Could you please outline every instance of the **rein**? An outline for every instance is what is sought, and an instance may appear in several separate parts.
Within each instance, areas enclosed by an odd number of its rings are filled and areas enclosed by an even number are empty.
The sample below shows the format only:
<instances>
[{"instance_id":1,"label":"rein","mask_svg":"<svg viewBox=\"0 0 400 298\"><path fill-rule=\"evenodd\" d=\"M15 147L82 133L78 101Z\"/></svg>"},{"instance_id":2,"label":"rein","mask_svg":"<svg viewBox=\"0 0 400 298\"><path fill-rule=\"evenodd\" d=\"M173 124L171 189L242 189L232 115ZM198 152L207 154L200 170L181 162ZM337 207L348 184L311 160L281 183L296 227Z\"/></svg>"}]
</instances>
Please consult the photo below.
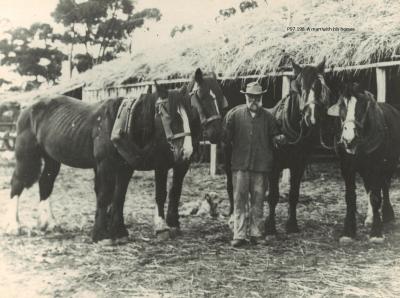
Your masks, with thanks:
<instances>
[{"instance_id":1,"label":"rein","mask_svg":"<svg viewBox=\"0 0 400 298\"><path fill-rule=\"evenodd\" d=\"M191 135L191 131L185 132L186 131L183 132L174 134L170 126L171 121L170 116L167 109L168 99L162 99L158 98L156 102L156 114L160 116L164 130L168 143L174 140L186 137Z\"/></svg>"},{"instance_id":2,"label":"rein","mask_svg":"<svg viewBox=\"0 0 400 298\"><path fill-rule=\"evenodd\" d=\"M288 134L295 138L295 140L293 141L287 141L287 144L291 145L295 145L299 143L302 139L308 137L311 133L311 129L307 135L303 135L303 118L299 121L300 131L301 132L297 132L290 123L290 121L288 115L289 112L285 105L286 101L292 97L289 93L287 96L282 99L280 105L275 113L275 117L279 109L283 109L283 112L281 118L282 122L282 126L286 132L286 136Z\"/></svg>"},{"instance_id":3,"label":"rein","mask_svg":"<svg viewBox=\"0 0 400 298\"><path fill-rule=\"evenodd\" d=\"M334 150L335 149L335 145L331 146L326 145L323 139L322 132L322 128L320 125L319 133L319 137L321 146L326 149L330 150Z\"/></svg>"}]
</instances>

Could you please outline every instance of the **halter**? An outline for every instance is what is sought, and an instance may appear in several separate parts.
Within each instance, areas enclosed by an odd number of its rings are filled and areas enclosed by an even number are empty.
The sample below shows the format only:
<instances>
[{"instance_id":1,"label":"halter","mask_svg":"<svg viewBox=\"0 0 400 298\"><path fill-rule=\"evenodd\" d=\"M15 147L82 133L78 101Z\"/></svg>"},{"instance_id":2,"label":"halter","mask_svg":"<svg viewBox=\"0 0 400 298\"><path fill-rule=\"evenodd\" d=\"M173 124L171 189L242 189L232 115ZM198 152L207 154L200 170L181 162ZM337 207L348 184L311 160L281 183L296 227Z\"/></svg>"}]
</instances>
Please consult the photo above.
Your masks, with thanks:
<instances>
[{"instance_id":1,"label":"halter","mask_svg":"<svg viewBox=\"0 0 400 298\"><path fill-rule=\"evenodd\" d=\"M218 104L215 96L211 96L213 97L213 101L215 105L217 113L216 115L213 115L209 117L202 120L201 121L201 125L204 126L216 120L221 119L222 119L218 106ZM197 90L195 90L191 92L191 95L194 96L195 99L197 104L200 108L201 109L201 113L205 116L205 115L202 109L203 109L200 103L201 100L197 93Z\"/></svg>"},{"instance_id":2,"label":"halter","mask_svg":"<svg viewBox=\"0 0 400 298\"><path fill-rule=\"evenodd\" d=\"M158 98L155 104L156 106L156 114L160 116L164 130L167 140L170 144L173 140L175 140L186 137L191 135L191 132L183 132L174 134L170 126L171 121L170 116L167 109L168 99L164 99Z\"/></svg>"}]
</instances>

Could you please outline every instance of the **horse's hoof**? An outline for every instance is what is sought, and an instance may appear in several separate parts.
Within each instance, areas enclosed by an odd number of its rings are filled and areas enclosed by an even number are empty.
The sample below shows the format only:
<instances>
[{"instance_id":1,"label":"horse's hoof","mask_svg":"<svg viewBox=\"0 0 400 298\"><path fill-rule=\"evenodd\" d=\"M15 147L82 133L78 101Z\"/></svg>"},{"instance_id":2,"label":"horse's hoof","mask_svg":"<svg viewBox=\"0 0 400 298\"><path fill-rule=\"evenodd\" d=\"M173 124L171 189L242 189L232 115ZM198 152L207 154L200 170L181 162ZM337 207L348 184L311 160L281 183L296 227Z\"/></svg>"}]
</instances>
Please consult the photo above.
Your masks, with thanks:
<instances>
[{"instance_id":1,"label":"horse's hoof","mask_svg":"<svg viewBox=\"0 0 400 298\"><path fill-rule=\"evenodd\" d=\"M103 240L99 240L97 243L98 246L105 247L111 246L115 245L115 240L109 239L101 239Z\"/></svg>"},{"instance_id":2,"label":"horse's hoof","mask_svg":"<svg viewBox=\"0 0 400 298\"><path fill-rule=\"evenodd\" d=\"M115 239L115 244L119 245L123 245L128 243L129 241L129 237L125 236L126 237L123 237Z\"/></svg>"},{"instance_id":3,"label":"horse's hoof","mask_svg":"<svg viewBox=\"0 0 400 298\"><path fill-rule=\"evenodd\" d=\"M21 234L21 228L20 224L16 221L11 221L6 224L4 228L4 234L12 236L17 236Z\"/></svg>"},{"instance_id":4,"label":"horse's hoof","mask_svg":"<svg viewBox=\"0 0 400 298\"><path fill-rule=\"evenodd\" d=\"M264 237L266 238L264 238L267 244L273 242L277 240L277 235L275 234L269 234Z\"/></svg>"},{"instance_id":5,"label":"horse's hoof","mask_svg":"<svg viewBox=\"0 0 400 298\"><path fill-rule=\"evenodd\" d=\"M163 230L165 231L160 231L156 232L157 239L160 241L166 241L170 239L170 231L168 230Z\"/></svg>"},{"instance_id":6,"label":"horse's hoof","mask_svg":"<svg viewBox=\"0 0 400 298\"><path fill-rule=\"evenodd\" d=\"M297 225L297 224L293 225L287 225L286 228L286 233L290 234L299 233L300 231L300 230Z\"/></svg>"},{"instance_id":7,"label":"horse's hoof","mask_svg":"<svg viewBox=\"0 0 400 298\"><path fill-rule=\"evenodd\" d=\"M370 227L372 225L373 219L372 217L366 217L365 221L364 222L364 226L366 227Z\"/></svg>"},{"instance_id":8,"label":"horse's hoof","mask_svg":"<svg viewBox=\"0 0 400 298\"><path fill-rule=\"evenodd\" d=\"M375 244L380 244L384 243L384 237L370 237L369 240L370 243Z\"/></svg>"},{"instance_id":9,"label":"horse's hoof","mask_svg":"<svg viewBox=\"0 0 400 298\"><path fill-rule=\"evenodd\" d=\"M41 222L39 220L38 224L38 228L40 231L47 232L53 232L57 228L57 224L53 221Z\"/></svg>"},{"instance_id":10,"label":"horse's hoof","mask_svg":"<svg viewBox=\"0 0 400 298\"><path fill-rule=\"evenodd\" d=\"M171 227L169 231L169 233L171 238L175 238L182 235L182 232L180 228L175 227Z\"/></svg>"},{"instance_id":11,"label":"horse's hoof","mask_svg":"<svg viewBox=\"0 0 400 298\"><path fill-rule=\"evenodd\" d=\"M353 243L354 239L350 237L346 236L342 236L341 238L340 236L339 243L342 244L348 244Z\"/></svg>"}]
</instances>

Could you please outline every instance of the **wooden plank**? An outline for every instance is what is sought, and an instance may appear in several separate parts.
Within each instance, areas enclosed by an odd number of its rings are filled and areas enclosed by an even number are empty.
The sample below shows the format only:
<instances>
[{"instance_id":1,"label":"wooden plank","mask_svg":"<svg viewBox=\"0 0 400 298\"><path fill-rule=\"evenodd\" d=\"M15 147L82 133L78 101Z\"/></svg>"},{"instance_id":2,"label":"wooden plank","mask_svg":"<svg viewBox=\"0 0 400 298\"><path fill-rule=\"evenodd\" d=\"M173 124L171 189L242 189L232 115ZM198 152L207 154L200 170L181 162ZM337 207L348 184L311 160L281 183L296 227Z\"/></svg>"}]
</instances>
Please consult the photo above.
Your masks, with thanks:
<instances>
[{"instance_id":1,"label":"wooden plank","mask_svg":"<svg viewBox=\"0 0 400 298\"><path fill-rule=\"evenodd\" d=\"M385 102L386 100L386 72L384 68L376 68L376 72L377 88L377 101L380 102Z\"/></svg>"},{"instance_id":2,"label":"wooden plank","mask_svg":"<svg viewBox=\"0 0 400 298\"><path fill-rule=\"evenodd\" d=\"M290 77L288 76L283 76L282 79L282 96L281 96L282 98L289 94L290 90Z\"/></svg>"},{"instance_id":3,"label":"wooden plank","mask_svg":"<svg viewBox=\"0 0 400 298\"><path fill-rule=\"evenodd\" d=\"M217 168L217 145L215 144L210 144L210 173L211 177L215 177L216 176Z\"/></svg>"},{"instance_id":4,"label":"wooden plank","mask_svg":"<svg viewBox=\"0 0 400 298\"><path fill-rule=\"evenodd\" d=\"M289 94L290 90L290 77L288 76L283 76L282 79L282 98L288 94ZM290 177L290 173L289 169L284 169L282 173L282 183L289 183Z\"/></svg>"}]
</instances>

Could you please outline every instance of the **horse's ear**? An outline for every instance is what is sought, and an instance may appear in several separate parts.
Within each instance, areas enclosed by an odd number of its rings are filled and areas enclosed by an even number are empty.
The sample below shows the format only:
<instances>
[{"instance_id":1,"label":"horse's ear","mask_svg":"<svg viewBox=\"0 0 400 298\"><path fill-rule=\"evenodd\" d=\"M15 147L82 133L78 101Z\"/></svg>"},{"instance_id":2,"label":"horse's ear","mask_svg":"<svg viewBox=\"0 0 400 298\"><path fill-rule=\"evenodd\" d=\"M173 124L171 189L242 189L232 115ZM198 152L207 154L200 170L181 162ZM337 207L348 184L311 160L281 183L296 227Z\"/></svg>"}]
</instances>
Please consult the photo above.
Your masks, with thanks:
<instances>
[{"instance_id":1,"label":"horse's ear","mask_svg":"<svg viewBox=\"0 0 400 298\"><path fill-rule=\"evenodd\" d=\"M200 84L201 82L202 84L203 78L203 73L200 68L197 68L195 72L195 74L194 78L196 82Z\"/></svg>"},{"instance_id":2,"label":"horse's ear","mask_svg":"<svg viewBox=\"0 0 400 298\"><path fill-rule=\"evenodd\" d=\"M183 96L187 95L188 91L187 86L186 84L182 86L179 90L179 91Z\"/></svg>"},{"instance_id":3,"label":"horse's ear","mask_svg":"<svg viewBox=\"0 0 400 298\"><path fill-rule=\"evenodd\" d=\"M294 75L297 76L302 70L301 66L300 66L297 64L292 60L292 62L291 60L294 72Z\"/></svg>"},{"instance_id":4,"label":"horse's ear","mask_svg":"<svg viewBox=\"0 0 400 298\"><path fill-rule=\"evenodd\" d=\"M318 72L322 74L323 74L325 69L326 57L324 57L322 61L316 66Z\"/></svg>"},{"instance_id":5,"label":"horse's ear","mask_svg":"<svg viewBox=\"0 0 400 298\"><path fill-rule=\"evenodd\" d=\"M163 99L168 97L168 92L166 88L158 84L156 80L155 79L154 83L156 91L160 98L164 98Z\"/></svg>"}]
</instances>

